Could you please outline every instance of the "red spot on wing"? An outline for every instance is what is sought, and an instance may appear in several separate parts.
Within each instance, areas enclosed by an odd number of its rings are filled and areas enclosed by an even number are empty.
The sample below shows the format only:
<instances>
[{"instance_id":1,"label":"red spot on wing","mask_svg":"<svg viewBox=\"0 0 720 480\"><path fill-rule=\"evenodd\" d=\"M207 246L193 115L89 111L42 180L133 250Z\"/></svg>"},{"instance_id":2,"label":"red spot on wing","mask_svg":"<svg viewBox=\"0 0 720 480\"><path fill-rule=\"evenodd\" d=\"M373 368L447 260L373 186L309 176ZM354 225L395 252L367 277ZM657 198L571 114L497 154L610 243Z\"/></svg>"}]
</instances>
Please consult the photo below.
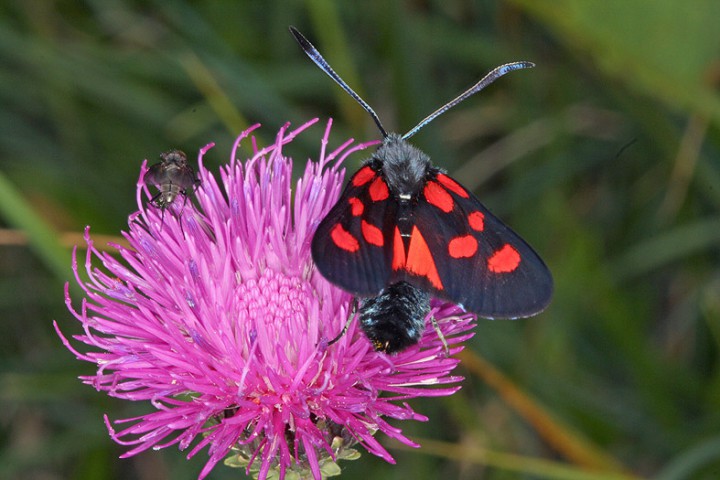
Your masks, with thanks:
<instances>
[{"instance_id":1,"label":"red spot on wing","mask_svg":"<svg viewBox=\"0 0 720 480\"><path fill-rule=\"evenodd\" d=\"M427 201L444 212L448 213L453 210L454 203L452 198L445 188L438 183L433 181L428 181L424 188L424 195Z\"/></svg>"},{"instance_id":2,"label":"red spot on wing","mask_svg":"<svg viewBox=\"0 0 720 480\"><path fill-rule=\"evenodd\" d=\"M453 258L470 258L477 252L478 246L477 240L471 235L467 234L453 238L448 245L448 249L449 255Z\"/></svg>"},{"instance_id":3,"label":"red spot on wing","mask_svg":"<svg viewBox=\"0 0 720 480\"><path fill-rule=\"evenodd\" d=\"M463 187L450 177L444 174L438 174L436 178L442 185L459 196L463 198L469 198L469 194Z\"/></svg>"},{"instance_id":4,"label":"red spot on wing","mask_svg":"<svg viewBox=\"0 0 720 480\"><path fill-rule=\"evenodd\" d=\"M471 228L476 231L480 232L484 230L484 214L479 211L474 211L468 215L468 222Z\"/></svg>"},{"instance_id":5,"label":"red spot on wing","mask_svg":"<svg viewBox=\"0 0 720 480\"><path fill-rule=\"evenodd\" d=\"M443 285L438 274L434 259L424 238L416 226L414 226L411 235L405 267L406 271L413 274L426 277L435 288L439 290L443 290Z\"/></svg>"},{"instance_id":6,"label":"red spot on wing","mask_svg":"<svg viewBox=\"0 0 720 480\"><path fill-rule=\"evenodd\" d=\"M509 244L506 244L494 253L488 260L488 269L495 273L508 273L514 271L520 263L521 259L519 252Z\"/></svg>"},{"instance_id":7,"label":"red spot on wing","mask_svg":"<svg viewBox=\"0 0 720 480\"><path fill-rule=\"evenodd\" d=\"M406 260L404 244L398 227L396 225L395 229L393 241L393 248L392 269L396 271L405 268Z\"/></svg>"},{"instance_id":8,"label":"red spot on wing","mask_svg":"<svg viewBox=\"0 0 720 480\"><path fill-rule=\"evenodd\" d=\"M382 232L379 228L369 223L362 219L361 225L361 229L364 239L369 243L376 246L382 247L384 244L384 240Z\"/></svg>"},{"instance_id":9,"label":"red spot on wing","mask_svg":"<svg viewBox=\"0 0 720 480\"><path fill-rule=\"evenodd\" d=\"M360 245L357 239L350 233L343 228L341 224L337 223L332 229L330 235L333 242L336 246L351 253L359 250Z\"/></svg>"},{"instance_id":10,"label":"red spot on wing","mask_svg":"<svg viewBox=\"0 0 720 480\"><path fill-rule=\"evenodd\" d=\"M381 177L377 177L369 187L369 192L371 200L375 202L380 201L387 199L389 195L389 191L386 183Z\"/></svg>"},{"instance_id":11,"label":"red spot on wing","mask_svg":"<svg viewBox=\"0 0 720 480\"><path fill-rule=\"evenodd\" d=\"M354 216L361 216L364 210L364 206L362 202L356 197L352 197L347 201L350 205L351 210L351 214Z\"/></svg>"},{"instance_id":12,"label":"red spot on wing","mask_svg":"<svg viewBox=\"0 0 720 480\"><path fill-rule=\"evenodd\" d=\"M371 167L365 166L358 171L353 177L351 181L352 185L356 187L361 186L367 183L375 177L376 173Z\"/></svg>"}]
</instances>

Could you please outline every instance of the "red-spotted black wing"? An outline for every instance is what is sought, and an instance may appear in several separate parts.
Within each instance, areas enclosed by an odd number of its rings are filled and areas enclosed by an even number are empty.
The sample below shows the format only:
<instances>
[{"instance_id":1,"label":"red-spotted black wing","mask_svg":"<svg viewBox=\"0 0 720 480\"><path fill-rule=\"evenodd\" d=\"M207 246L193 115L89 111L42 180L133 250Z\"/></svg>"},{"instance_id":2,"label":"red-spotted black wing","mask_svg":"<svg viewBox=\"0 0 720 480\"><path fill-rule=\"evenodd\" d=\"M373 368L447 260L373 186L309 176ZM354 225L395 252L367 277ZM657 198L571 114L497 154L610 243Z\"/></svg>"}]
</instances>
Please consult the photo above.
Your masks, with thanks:
<instances>
[{"instance_id":1,"label":"red-spotted black wing","mask_svg":"<svg viewBox=\"0 0 720 480\"><path fill-rule=\"evenodd\" d=\"M376 161L365 165L352 177L338 201L319 225L314 235L311 247L313 259L319 271L325 278L343 289L356 295L365 296L374 295L387 286L391 272L390 268L391 250L385 246L391 241L390 234L398 203L390 193L387 184L379 174L382 165Z\"/></svg>"},{"instance_id":2,"label":"red-spotted black wing","mask_svg":"<svg viewBox=\"0 0 720 480\"><path fill-rule=\"evenodd\" d=\"M528 244L487 210L474 195L445 174L437 173L424 186L414 210L414 227L404 267L393 273L395 278L403 278L419 287L428 289L437 296L463 305L467 310L487 318L514 318L531 316L543 310L549 303L553 288L551 273L542 260Z\"/></svg>"}]
</instances>

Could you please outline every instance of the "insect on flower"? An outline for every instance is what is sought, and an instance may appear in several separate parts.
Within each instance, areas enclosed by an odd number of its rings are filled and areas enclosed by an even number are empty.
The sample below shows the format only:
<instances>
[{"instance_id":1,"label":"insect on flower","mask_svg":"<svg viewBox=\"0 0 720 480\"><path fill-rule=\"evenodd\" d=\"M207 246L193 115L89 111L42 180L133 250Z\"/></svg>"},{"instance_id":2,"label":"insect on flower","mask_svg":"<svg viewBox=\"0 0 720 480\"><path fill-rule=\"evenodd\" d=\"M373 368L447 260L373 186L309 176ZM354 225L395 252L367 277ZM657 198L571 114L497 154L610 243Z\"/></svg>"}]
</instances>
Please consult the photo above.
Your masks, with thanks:
<instances>
[{"instance_id":1,"label":"insect on flower","mask_svg":"<svg viewBox=\"0 0 720 480\"><path fill-rule=\"evenodd\" d=\"M474 195L440 169L432 165L426 154L406 141L435 118L509 72L535 66L529 62L514 62L497 67L469 89L428 116L406 134L387 133L374 110L345 83L315 48L298 30L289 28L305 54L370 114L385 139L380 147L353 176L336 204L318 226L312 242L312 255L318 269L325 278L362 299L359 308L359 324L377 350L393 353L417 343L425 328L425 319L430 312L428 294L462 305L466 310L487 318L517 318L535 315L548 306L553 290L552 277L544 262L526 242L487 210Z\"/></svg>"},{"instance_id":2,"label":"insect on flower","mask_svg":"<svg viewBox=\"0 0 720 480\"><path fill-rule=\"evenodd\" d=\"M152 165L145 174L143 179L146 184L151 184L157 187L159 191L149 202L164 211L167 208L174 202L178 195L183 195L185 202L189 194L193 193L200 183L192 167L188 162L186 154L180 150L171 150L160 154L161 161Z\"/></svg>"},{"instance_id":3,"label":"insect on flower","mask_svg":"<svg viewBox=\"0 0 720 480\"><path fill-rule=\"evenodd\" d=\"M427 420L407 403L410 398L446 396L458 391L461 378L451 373L460 360L440 355L442 346L434 332L427 331L417 346L389 358L377 354L364 337L353 330L333 349L321 340L327 331L340 331L347 319L351 295L327 281L313 266L310 243L318 219L326 215L339 196L344 178L343 161L348 155L377 143L348 141L329 149L331 121L320 140L318 157L303 164L301 176L293 183L293 162L286 147L318 121L314 120L297 127L282 126L272 143L261 148L252 127L238 136L228 162L215 174L203 165L212 143L199 150L197 171L203 185L186 207L190 214L169 219L161 236L160 212L143 201L144 185L139 177L136 193L138 211L131 215L125 236L131 247L115 246L117 254L99 250L86 230L87 254L81 259L74 250L72 269L83 296L79 300L66 285L66 304L83 329L68 339L55 324L64 345L79 359L91 363L95 371L80 378L100 392L145 406L146 414L129 418L105 418L112 440L129 447L123 458L148 450L177 446L190 458L206 449L208 458L198 477L204 479L219 462L240 467L257 479L325 479L339 470L338 461L356 459L361 448L392 463L394 459L375 436L387 435L407 445L418 446L400 431L401 420ZM462 342L473 336L474 317L453 304L432 299L431 308L454 354L462 349ZM247 161L240 161L240 144L245 142L253 153Z\"/></svg>"}]
</instances>

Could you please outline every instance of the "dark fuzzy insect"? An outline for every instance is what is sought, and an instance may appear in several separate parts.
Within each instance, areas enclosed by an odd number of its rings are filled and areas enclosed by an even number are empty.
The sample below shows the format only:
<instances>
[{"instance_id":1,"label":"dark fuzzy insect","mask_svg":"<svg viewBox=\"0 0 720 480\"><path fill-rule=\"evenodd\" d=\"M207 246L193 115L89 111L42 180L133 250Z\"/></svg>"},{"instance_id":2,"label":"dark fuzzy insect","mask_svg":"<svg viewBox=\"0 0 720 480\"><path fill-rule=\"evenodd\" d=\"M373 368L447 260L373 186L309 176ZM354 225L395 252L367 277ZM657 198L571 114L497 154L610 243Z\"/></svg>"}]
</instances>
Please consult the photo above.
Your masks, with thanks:
<instances>
[{"instance_id":1,"label":"dark fuzzy insect","mask_svg":"<svg viewBox=\"0 0 720 480\"><path fill-rule=\"evenodd\" d=\"M430 297L427 292L416 288L406 282L403 281L390 285L380 291L377 296L366 298L361 301L359 311L359 320L362 330L370 340L376 350L392 353L402 350L419 342L425 329L425 319L430 311Z\"/></svg>"}]
</instances>

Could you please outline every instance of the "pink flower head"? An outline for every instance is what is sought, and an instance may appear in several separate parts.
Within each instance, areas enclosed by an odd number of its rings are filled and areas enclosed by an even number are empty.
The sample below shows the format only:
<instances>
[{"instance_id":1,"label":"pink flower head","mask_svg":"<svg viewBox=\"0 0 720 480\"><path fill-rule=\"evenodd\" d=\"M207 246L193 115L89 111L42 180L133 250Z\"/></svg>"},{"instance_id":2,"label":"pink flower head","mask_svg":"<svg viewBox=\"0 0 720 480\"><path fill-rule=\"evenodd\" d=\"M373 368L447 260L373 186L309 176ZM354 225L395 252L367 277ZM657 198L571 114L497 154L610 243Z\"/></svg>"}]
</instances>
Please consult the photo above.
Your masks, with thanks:
<instances>
[{"instance_id":1,"label":"pink flower head","mask_svg":"<svg viewBox=\"0 0 720 480\"><path fill-rule=\"evenodd\" d=\"M229 164L222 167L219 179L203 166L203 157L213 144L201 149L198 156L200 184L194 201L174 201L165 214L142 200L150 196L142 181L147 166L143 163L137 193L139 211L131 215L126 237L132 248L113 245L122 260L96 249L87 230L86 280L81 279L75 250L72 270L85 295L79 310L73 308L66 285L66 303L85 331L73 338L88 347L76 350L58 329L63 342L78 358L98 365L96 375L80 377L84 382L115 397L150 403L151 414L105 422L114 441L132 447L123 457L176 444L191 457L207 446L209 459L199 476L203 479L219 461L242 467L262 480L271 474L281 479L290 471L317 479L338 473L337 459L358 457L352 446L358 444L392 464L393 458L373 436L378 430L406 444L417 446L386 420L427 420L404 402L411 398L453 394L461 378L449 375L459 361L446 356L437 333L429 327L419 344L392 356L376 352L354 322L343 339L328 347L328 342L343 329L349 314L352 296L327 282L315 269L310 255L311 234L339 196L345 172L339 166L348 155L375 143L346 142L327 154L330 121L322 138L318 162L308 161L292 192L292 160L283 155L283 148L318 119L291 131L283 126L272 145L260 150L251 134L256 124L238 137ZM459 343L469 338L474 317L454 305L433 301L432 311L454 354L461 350ZM255 154L245 164L235 158L240 142L250 140Z\"/></svg>"}]
</instances>

